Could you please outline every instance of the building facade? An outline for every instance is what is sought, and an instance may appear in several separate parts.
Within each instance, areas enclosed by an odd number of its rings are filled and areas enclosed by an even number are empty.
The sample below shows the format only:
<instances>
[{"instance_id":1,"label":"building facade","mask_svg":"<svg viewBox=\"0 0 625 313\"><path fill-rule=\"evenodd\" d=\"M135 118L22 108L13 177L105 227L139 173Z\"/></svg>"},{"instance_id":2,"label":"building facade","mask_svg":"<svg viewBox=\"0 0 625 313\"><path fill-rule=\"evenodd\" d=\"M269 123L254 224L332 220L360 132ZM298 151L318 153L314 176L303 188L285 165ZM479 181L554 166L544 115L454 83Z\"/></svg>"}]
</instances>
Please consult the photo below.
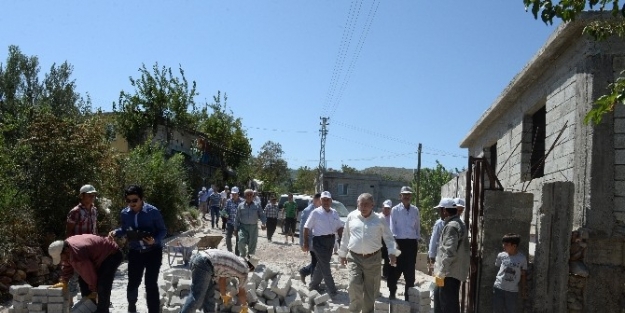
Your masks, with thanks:
<instances>
[{"instance_id":1,"label":"building facade","mask_svg":"<svg viewBox=\"0 0 625 313\"><path fill-rule=\"evenodd\" d=\"M361 174L355 173L327 172L324 175L324 185L326 190L331 192L333 199L342 202L350 211L356 209L358 196L363 193L369 193L373 195L376 202L375 205L376 210L380 209L384 200L391 199L394 205L399 202L399 195L401 187L408 184L408 182L385 180L379 175Z\"/></svg>"}]
</instances>

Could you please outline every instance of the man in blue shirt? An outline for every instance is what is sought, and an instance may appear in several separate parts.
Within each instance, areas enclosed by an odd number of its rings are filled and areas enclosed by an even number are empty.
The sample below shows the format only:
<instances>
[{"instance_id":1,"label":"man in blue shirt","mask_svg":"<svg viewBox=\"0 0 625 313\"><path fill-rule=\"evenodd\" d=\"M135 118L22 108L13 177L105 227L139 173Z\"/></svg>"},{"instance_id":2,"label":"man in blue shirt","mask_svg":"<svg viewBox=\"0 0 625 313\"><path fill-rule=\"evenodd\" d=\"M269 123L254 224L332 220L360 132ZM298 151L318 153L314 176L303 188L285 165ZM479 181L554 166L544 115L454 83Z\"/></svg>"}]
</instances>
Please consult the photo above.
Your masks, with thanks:
<instances>
[{"instance_id":1,"label":"man in blue shirt","mask_svg":"<svg viewBox=\"0 0 625 313\"><path fill-rule=\"evenodd\" d=\"M307 208L302 211L299 227L299 243L302 248L303 246L304 234L304 226L310 214L313 210L321 205L320 201L321 193L316 193L313 198L312 201ZM299 270L300 277L303 283L306 284L305 278L313 273L317 262L314 252L311 250L309 252L311 256L311 263L304 267ZM311 234L309 242L309 245L312 246L312 240L313 236Z\"/></svg>"},{"instance_id":2,"label":"man in blue shirt","mask_svg":"<svg viewBox=\"0 0 625 313\"><path fill-rule=\"evenodd\" d=\"M166 228L160 211L155 207L143 201L143 191L140 186L132 185L125 190L125 199L128 206L121 211L121 227L114 230L109 233L110 238L127 236L129 242L128 265L128 277L127 296L129 312L137 312L136 305L138 297L138 288L141 283L143 273L145 270L145 284L148 313L160 313L159 287L157 283L162 259L162 242L166 235Z\"/></svg>"}]
</instances>

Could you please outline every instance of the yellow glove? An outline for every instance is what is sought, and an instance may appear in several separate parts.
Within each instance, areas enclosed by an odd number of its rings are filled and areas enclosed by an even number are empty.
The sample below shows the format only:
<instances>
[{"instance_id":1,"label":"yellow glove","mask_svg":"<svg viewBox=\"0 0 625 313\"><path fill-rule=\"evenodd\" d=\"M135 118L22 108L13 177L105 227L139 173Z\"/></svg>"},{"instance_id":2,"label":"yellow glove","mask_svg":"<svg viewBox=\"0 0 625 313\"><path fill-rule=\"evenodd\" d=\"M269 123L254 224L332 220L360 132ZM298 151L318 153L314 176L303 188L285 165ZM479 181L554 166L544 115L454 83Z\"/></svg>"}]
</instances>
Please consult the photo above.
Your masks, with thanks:
<instances>
[{"instance_id":1,"label":"yellow glove","mask_svg":"<svg viewBox=\"0 0 625 313\"><path fill-rule=\"evenodd\" d=\"M226 294L222 294L221 297L223 301L224 305L228 305L232 297L230 295Z\"/></svg>"},{"instance_id":2,"label":"yellow glove","mask_svg":"<svg viewBox=\"0 0 625 313\"><path fill-rule=\"evenodd\" d=\"M92 292L86 297L89 299L94 301L95 302L97 298L97 292Z\"/></svg>"},{"instance_id":3,"label":"yellow glove","mask_svg":"<svg viewBox=\"0 0 625 313\"><path fill-rule=\"evenodd\" d=\"M67 289L68 287L66 282L62 281L59 282L49 287L50 288L62 288L63 291L67 291Z\"/></svg>"},{"instance_id":4,"label":"yellow glove","mask_svg":"<svg viewBox=\"0 0 625 313\"><path fill-rule=\"evenodd\" d=\"M248 307L249 306L245 305L241 307L240 313L248 313Z\"/></svg>"},{"instance_id":5,"label":"yellow glove","mask_svg":"<svg viewBox=\"0 0 625 313\"><path fill-rule=\"evenodd\" d=\"M435 282L438 287L443 287L444 285L444 277L435 276Z\"/></svg>"}]
</instances>

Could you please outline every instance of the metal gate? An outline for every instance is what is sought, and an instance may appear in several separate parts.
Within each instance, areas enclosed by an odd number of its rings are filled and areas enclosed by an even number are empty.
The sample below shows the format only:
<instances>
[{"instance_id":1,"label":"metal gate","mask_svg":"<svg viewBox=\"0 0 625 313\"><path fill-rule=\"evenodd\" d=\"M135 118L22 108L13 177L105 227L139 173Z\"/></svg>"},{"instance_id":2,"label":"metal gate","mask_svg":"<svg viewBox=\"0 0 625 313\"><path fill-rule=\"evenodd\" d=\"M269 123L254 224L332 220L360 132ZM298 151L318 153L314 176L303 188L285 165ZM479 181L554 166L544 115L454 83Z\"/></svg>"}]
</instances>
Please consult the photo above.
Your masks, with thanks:
<instances>
[{"instance_id":1,"label":"metal gate","mask_svg":"<svg viewBox=\"0 0 625 313\"><path fill-rule=\"evenodd\" d=\"M481 158L469 157L466 179L465 200L466 198L464 221L470 233L470 267L469 280L462 283L461 296L461 312L473 313L477 311L477 300L479 296L479 285L480 271L482 259L481 254L483 211L484 190L504 190L494 171L486 158Z\"/></svg>"}]
</instances>

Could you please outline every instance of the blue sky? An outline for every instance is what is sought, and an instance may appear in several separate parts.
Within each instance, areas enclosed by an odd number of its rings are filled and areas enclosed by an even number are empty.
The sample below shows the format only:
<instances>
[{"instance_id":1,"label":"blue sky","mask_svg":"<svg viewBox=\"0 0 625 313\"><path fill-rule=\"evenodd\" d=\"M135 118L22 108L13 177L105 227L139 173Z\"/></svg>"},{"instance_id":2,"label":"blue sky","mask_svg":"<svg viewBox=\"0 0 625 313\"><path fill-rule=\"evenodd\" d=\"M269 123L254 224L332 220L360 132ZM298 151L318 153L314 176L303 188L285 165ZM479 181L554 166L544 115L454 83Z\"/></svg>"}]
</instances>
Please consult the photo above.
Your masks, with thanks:
<instances>
[{"instance_id":1,"label":"blue sky","mask_svg":"<svg viewBox=\"0 0 625 313\"><path fill-rule=\"evenodd\" d=\"M344 163L359 169L374 166L417 167L417 143L423 143L422 167L434 167L436 159L449 169L466 167L466 150L459 148L459 143L486 109L543 44L554 29L525 12L522 0L503 1L497 0L471 2L400 0L387 1L289 0L223 1L144 1L10 1L3 4L3 26L0 30L0 60L4 62L9 44L18 45L26 55L38 55L44 72L54 63L69 62L74 66L74 76L79 92L90 94L94 106L110 111L121 90L131 91L128 76L138 77L138 69L143 62L150 68L155 62L176 69L180 63L188 80L196 80L199 93L197 103L210 102L217 89L228 94L228 105L248 129L254 155L268 139L281 143L290 168L317 166L319 161L319 116L330 116L326 149L327 167L338 168Z\"/></svg>"}]
</instances>

